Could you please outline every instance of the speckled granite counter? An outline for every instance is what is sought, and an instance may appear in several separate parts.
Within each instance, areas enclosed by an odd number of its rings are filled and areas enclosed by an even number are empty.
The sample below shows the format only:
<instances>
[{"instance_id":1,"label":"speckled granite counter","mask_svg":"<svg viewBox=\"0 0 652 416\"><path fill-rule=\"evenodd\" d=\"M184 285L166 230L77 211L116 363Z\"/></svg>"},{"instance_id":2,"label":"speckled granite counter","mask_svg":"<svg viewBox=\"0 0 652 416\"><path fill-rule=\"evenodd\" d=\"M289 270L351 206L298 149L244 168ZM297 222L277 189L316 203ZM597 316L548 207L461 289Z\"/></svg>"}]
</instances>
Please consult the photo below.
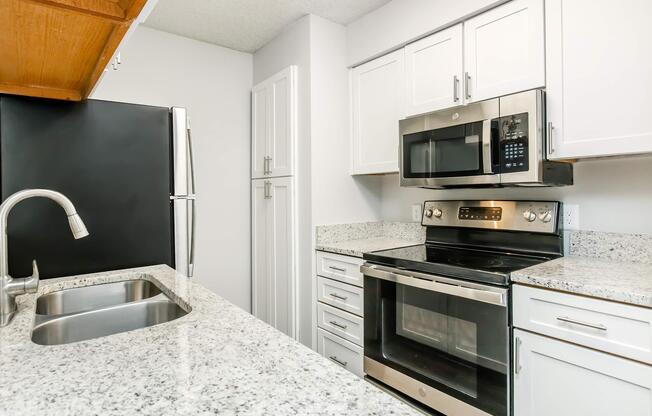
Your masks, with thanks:
<instances>
[{"instance_id":1,"label":"speckled granite counter","mask_svg":"<svg viewBox=\"0 0 652 416\"><path fill-rule=\"evenodd\" d=\"M365 252L382 250L421 244L425 241L425 228L418 223L386 222L369 222L363 223L342 224L325 226L318 226L316 232L316 249L324 251L358 257L362 257Z\"/></svg>"},{"instance_id":2,"label":"speckled granite counter","mask_svg":"<svg viewBox=\"0 0 652 416\"><path fill-rule=\"evenodd\" d=\"M171 322L147 328L76 343L56 346L42 346L31 343L30 334L34 316L35 294L18 297L19 310L10 325L0 329L0 415L205 415L209 414L284 415L398 415L419 414L413 409L291 339L199 285L176 273L165 265L140 269L43 281L38 294L69 287L140 278L154 281L183 306L193 308L188 315Z\"/></svg>"},{"instance_id":3,"label":"speckled granite counter","mask_svg":"<svg viewBox=\"0 0 652 416\"><path fill-rule=\"evenodd\" d=\"M652 265L643 263L630 263L586 257L567 256L512 273L511 278L513 282L525 284L604 299L652 308Z\"/></svg>"}]
</instances>

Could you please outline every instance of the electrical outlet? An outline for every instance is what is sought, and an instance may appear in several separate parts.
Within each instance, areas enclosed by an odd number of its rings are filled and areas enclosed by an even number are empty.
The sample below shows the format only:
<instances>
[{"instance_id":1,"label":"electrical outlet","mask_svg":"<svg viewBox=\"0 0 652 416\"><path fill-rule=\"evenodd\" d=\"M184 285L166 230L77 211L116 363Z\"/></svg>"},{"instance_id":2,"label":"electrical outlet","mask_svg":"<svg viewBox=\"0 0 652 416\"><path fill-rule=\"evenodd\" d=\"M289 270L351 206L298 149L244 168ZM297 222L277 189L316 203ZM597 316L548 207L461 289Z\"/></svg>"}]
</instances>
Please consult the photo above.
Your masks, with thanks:
<instances>
[{"instance_id":1,"label":"electrical outlet","mask_svg":"<svg viewBox=\"0 0 652 416\"><path fill-rule=\"evenodd\" d=\"M564 229L569 230L579 230L580 225L579 210L579 205L573 204L563 204L563 223Z\"/></svg>"},{"instance_id":2,"label":"electrical outlet","mask_svg":"<svg viewBox=\"0 0 652 416\"><path fill-rule=\"evenodd\" d=\"M416 222L421 222L422 218L422 206L419 204L413 204L411 208L412 208L412 220Z\"/></svg>"}]
</instances>

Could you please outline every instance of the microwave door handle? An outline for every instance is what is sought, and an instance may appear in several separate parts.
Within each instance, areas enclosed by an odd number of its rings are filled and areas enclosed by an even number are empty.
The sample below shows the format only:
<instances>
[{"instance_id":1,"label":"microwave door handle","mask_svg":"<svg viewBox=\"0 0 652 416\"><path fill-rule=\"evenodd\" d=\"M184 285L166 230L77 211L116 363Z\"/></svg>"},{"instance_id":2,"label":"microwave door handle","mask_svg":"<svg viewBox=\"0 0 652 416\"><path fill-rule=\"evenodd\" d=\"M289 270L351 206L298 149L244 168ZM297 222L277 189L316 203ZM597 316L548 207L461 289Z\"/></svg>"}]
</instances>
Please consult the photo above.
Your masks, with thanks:
<instances>
[{"instance_id":1,"label":"microwave door handle","mask_svg":"<svg viewBox=\"0 0 652 416\"><path fill-rule=\"evenodd\" d=\"M492 148L491 125L491 119L487 119L483 121L482 134L482 150L483 172L485 174L494 174L493 170L492 159Z\"/></svg>"}]
</instances>

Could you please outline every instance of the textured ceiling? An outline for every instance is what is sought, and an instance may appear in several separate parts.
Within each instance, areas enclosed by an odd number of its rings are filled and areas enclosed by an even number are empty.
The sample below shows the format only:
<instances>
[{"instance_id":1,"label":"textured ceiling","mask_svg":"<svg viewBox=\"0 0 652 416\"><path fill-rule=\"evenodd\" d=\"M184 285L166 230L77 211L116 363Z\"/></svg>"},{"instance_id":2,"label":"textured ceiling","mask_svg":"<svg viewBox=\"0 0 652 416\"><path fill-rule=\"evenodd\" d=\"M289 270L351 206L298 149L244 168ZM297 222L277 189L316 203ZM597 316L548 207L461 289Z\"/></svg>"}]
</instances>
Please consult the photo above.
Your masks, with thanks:
<instances>
[{"instance_id":1,"label":"textured ceiling","mask_svg":"<svg viewBox=\"0 0 652 416\"><path fill-rule=\"evenodd\" d=\"M307 14L314 14L341 24L347 24L361 16L389 2L389 0L159 0L157 5L145 22L146 26L172 33L246 52L254 52L278 35L286 25Z\"/></svg>"}]
</instances>

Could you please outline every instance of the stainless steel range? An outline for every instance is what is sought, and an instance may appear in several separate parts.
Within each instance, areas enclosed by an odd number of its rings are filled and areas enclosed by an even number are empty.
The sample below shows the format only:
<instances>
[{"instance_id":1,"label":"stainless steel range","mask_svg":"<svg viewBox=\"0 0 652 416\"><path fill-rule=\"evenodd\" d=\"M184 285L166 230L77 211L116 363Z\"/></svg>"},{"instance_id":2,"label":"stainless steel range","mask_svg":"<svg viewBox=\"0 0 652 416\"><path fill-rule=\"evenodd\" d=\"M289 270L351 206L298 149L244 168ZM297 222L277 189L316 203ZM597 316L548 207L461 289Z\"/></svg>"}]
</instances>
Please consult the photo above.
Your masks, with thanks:
<instances>
[{"instance_id":1,"label":"stainless steel range","mask_svg":"<svg viewBox=\"0 0 652 416\"><path fill-rule=\"evenodd\" d=\"M367 263L360 267L364 275L364 369L367 376L379 381L437 411L450 415L511 415L510 394L511 355L510 273L563 255L563 239L560 225L561 203L546 201L425 201L422 224L427 227L426 244L364 254Z\"/></svg>"}]
</instances>

